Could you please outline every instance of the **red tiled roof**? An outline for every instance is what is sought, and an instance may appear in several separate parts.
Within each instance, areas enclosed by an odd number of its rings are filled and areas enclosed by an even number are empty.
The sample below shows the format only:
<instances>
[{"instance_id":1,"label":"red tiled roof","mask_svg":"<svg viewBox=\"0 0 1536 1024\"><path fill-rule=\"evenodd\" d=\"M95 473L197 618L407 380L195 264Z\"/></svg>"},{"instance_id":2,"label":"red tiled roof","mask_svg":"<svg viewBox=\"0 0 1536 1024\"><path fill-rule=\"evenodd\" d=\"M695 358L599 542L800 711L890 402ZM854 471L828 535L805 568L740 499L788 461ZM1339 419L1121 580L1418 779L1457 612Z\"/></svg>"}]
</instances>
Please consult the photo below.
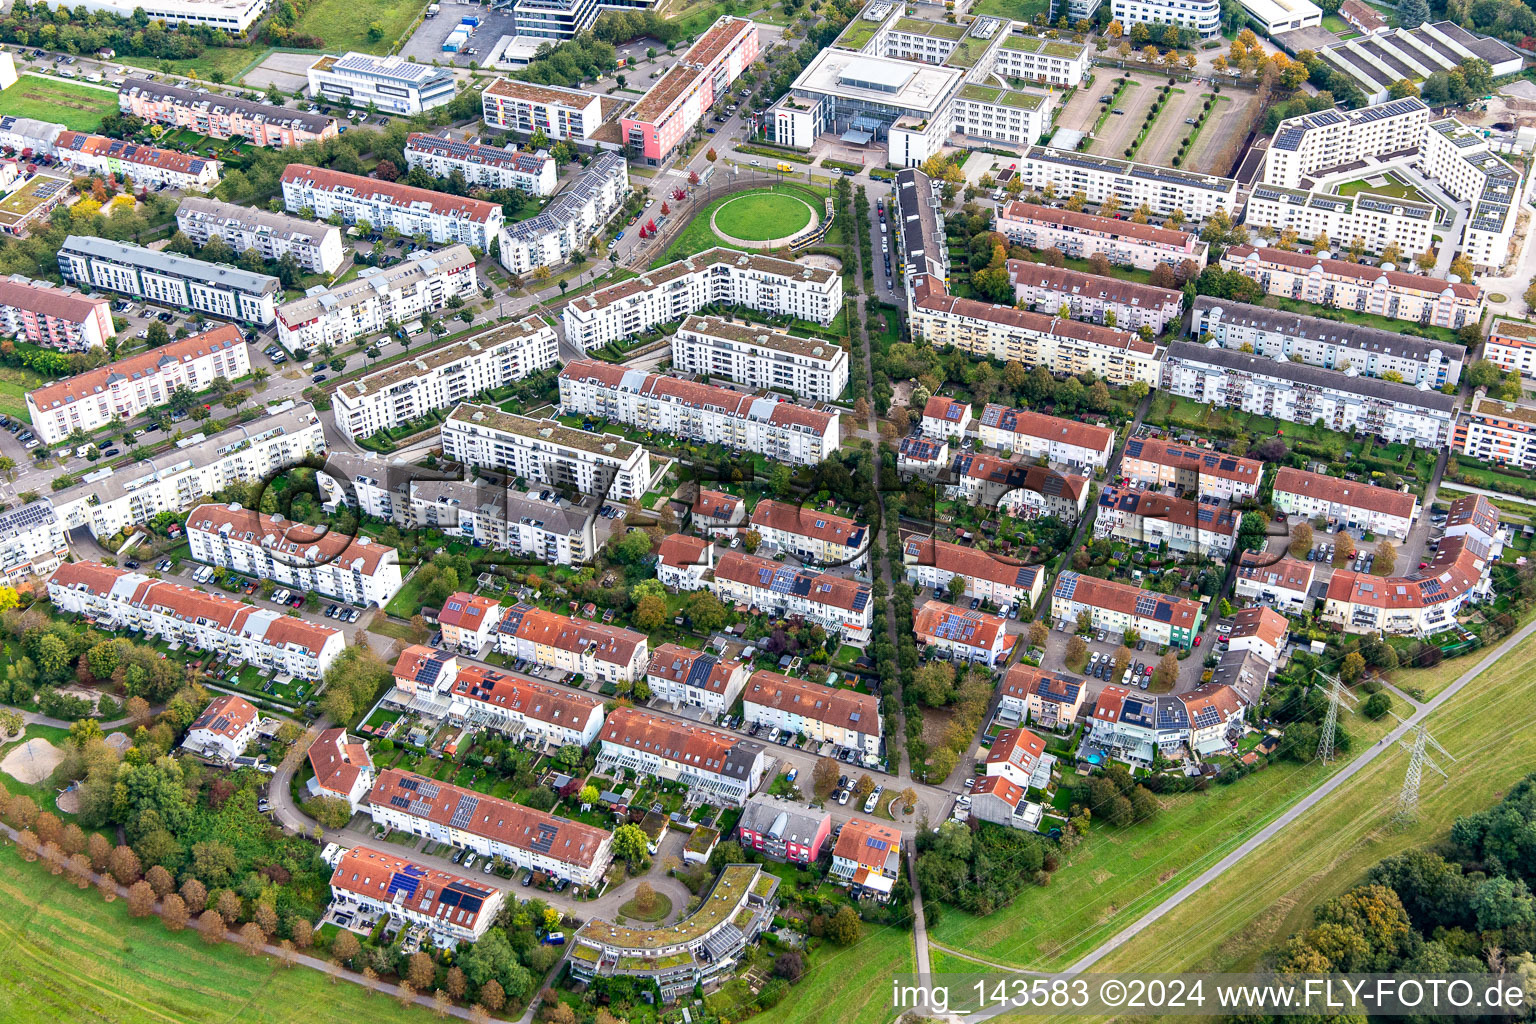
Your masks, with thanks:
<instances>
[{"instance_id":1,"label":"red tiled roof","mask_svg":"<svg viewBox=\"0 0 1536 1024\"><path fill-rule=\"evenodd\" d=\"M470 931L476 931L478 919L495 900L496 890L479 882L430 867L418 865L394 855L358 845L346 851L337 864L330 881L331 888L355 893L386 903L397 901L409 910ZM442 900L450 886L455 886L454 895L465 890L481 897L474 911L465 911L464 903L455 898L448 902ZM404 887L391 887L397 874L413 877L417 884Z\"/></svg>"},{"instance_id":2,"label":"red tiled roof","mask_svg":"<svg viewBox=\"0 0 1536 1024\"><path fill-rule=\"evenodd\" d=\"M1305 593L1310 587L1315 574L1315 565L1286 556L1271 562L1266 554L1258 552L1244 552L1240 559L1239 576L1265 585Z\"/></svg>"},{"instance_id":3,"label":"red tiled roof","mask_svg":"<svg viewBox=\"0 0 1536 1024\"><path fill-rule=\"evenodd\" d=\"M302 164L289 164L280 179L284 183L305 181L318 190L335 192L346 191L365 199L384 198L391 205L403 208L423 204L439 215L485 223L501 208L498 204L353 174Z\"/></svg>"},{"instance_id":4,"label":"red tiled roof","mask_svg":"<svg viewBox=\"0 0 1536 1024\"><path fill-rule=\"evenodd\" d=\"M1411 493L1393 490L1369 484L1283 466L1277 470L1272 491L1304 495L1344 506L1358 508L1406 519L1411 518L1417 503L1416 497Z\"/></svg>"},{"instance_id":5,"label":"red tiled roof","mask_svg":"<svg viewBox=\"0 0 1536 1024\"><path fill-rule=\"evenodd\" d=\"M866 528L852 519L806 507L770 499L763 499L756 505L749 521L754 527L775 529L784 532L814 538L824 542L849 546L863 545Z\"/></svg>"},{"instance_id":6,"label":"red tiled roof","mask_svg":"<svg viewBox=\"0 0 1536 1024\"><path fill-rule=\"evenodd\" d=\"M1017 201L1008 202L1000 212L998 219L998 230L1005 233L1007 221L1024 222L1032 221L1087 232L1095 232L1183 249L1190 246L1192 233L1146 224L1138 224L1106 217Z\"/></svg>"},{"instance_id":7,"label":"red tiled roof","mask_svg":"<svg viewBox=\"0 0 1536 1024\"><path fill-rule=\"evenodd\" d=\"M927 644L942 640L990 652L999 636L1004 637L1000 651L1010 651L1016 639L1005 632L1007 620L995 615L975 610L961 608L936 600L930 600L914 611L914 633L920 642ZM967 621L971 631L967 634L957 634L953 626L942 628L951 615Z\"/></svg>"},{"instance_id":8,"label":"red tiled roof","mask_svg":"<svg viewBox=\"0 0 1536 1024\"><path fill-rule=\"evenodd\" d=\"M659 374L646 374L635 391L638 395L651 396L673 403L716 411L724 415L744 419L751 416L757 403L764 400L764 396L750 394L696 381ZM574 360L562 368L561 380L596 384L609 388L618 388L630 372L623 367L594 360ZM787 401L770 400L775 402L767 420L776 425L799 425L823 435L833 426L835 414L811 409Z\"/></svg>"},{"instance_id":9,"label":"red tiled roof","mask_svg":"<svg viewBox=\"0 0 1536 1024\"><path fill-rule=\"evenodd\" d=\"M1478 586L1481 581L1486 559L1480 545L1460 537L1445 539L1427 568L1397 577L1382 577L1340 569L1335 571L1329 582L1326 599L1388 609L1401 608L1417 609L1451 600Z\"/></svg>"},{"instance_id":10,"label":"red tiled roof","mask_svg":"<svg viewBox=\"0 0 1536 1024\"><path fill-rule=\"evenodd\" d=\"M599 699L569 688L559 688L531 680L515 678L480 664L469 664L459 668L452 691L456 696L520 714L526 718L581 732L586 726L594 710L604 703Z\"/></svg>"},{"instance_id":11,"label":"red tiled roof","mask_svg":"<svg viewBox=\"0 0 1536 1024\"><path fill-rule=\"evenodd\" d=\"M73 131L60 132L55 141L54 146L66 160L71 152L94 156L107 156L127 163L145 165L192 175L199 174L203 166L215 165L212 160L145 145L127 143L108 137Z\"/></svg>"},{"instance_id":12,"label":"red tiled roof","mask_svg":"<svg viewBox=\"0 0 1536 1024\"><path fill-rule=\"evenodd\" d=\"M445 600L439 615L439 624L463 629L472 632L479 632L488 620L493 628L499 620L499 602L489 597L456 591Z\"/></svg>"},{"instance_id":13,"label":"red tiled roof","mask_svg":"<svg viewBox=\"0 0 1536 1024\"><path fill-rule=\"evenodd\" d=\"M503 623L504 629L516 619L514 636L518 639L575 653L591 652L599 660L626 667L633 659L637 648L648 641L647 635L629 629L601 624L572 616L561 616L545 609L519 604L509 611Z\"/></svg>"},{"instance_id":14,"label":"red tiled roof","mask_svg":"<svg viewBox=\"0 0 1536 1024\"><path fill-rule=\"evenodd\" d=\"M143 352L36 389L29 393L33 403L43 411L71 401L76 401L107 391L112 383L119 379L136 379L153 375L169 364L187 362L197 357L245 343L239 327L228 324Z\"/></svg>"},{"instance_id":15,"label":"red tiled roof","mask_svg":"<svg viewBox=\"0 0 1536 1024\"><path fill-rule=\"evenodd\" d=\"M1289 629L1289 622L1283 615L1271 609L1263 607L1254 607L1241 610L1235 614L1230 638L1235 639L1254 636L1266 644L1277 649L1283 645Z\"/></svg>"},{"instance_id":16,"label":"red tiled roof","mask_svg":"<svg viewBox=\"0 0 1536 1024\"><path fill-rule=\"evenodd\" d=\"M973 796L990 795L1001 800L1011 807L1016 807L1026 794L1026 790L1003 775L990 775L979 778L971 791Z\"/></svg>"},{"instance_id":17,"label":"red tiled roof","mask_svg":"<svg viewBox=\"0 0 1536 1024\"><path fill-rule=\"evenodd\" d=\"M253 704L241 697L225 693L214 698L200 716L194 722L188 731L209 731L230 739L236 739L241 732L258 718L258 712Z\"/></svg>"},{"instance_id":18,"label":"red tiled roof","mask_svg":"<svg viewBox=\"0 0 1536 1024\"><path fill-rule=\"evenodd\" d=\"M87 297L73 290L56 287L44 287L36 283L0 277L0 306L9 306L76 324L84 323L91 318L98 307L110 305L106 299Z\"/></svg>"},{"instance_id":19,"label":"red tiled roof","mask_svg":"<svg viewBox=\"0 0 1536 1024\"><path fill-rule=\"evenodd\" d=\"M1206 710L1214 710L1219 714L1220 720L1224 722L1243 710L1244 704L1234 689L1226 684L1208 683L1178 697L1185 705L1192 723Z\"/></svg>"},{"instance_id":20,"label":"red tiled roof","mask_svg":"<svg viewBox=\"0 0 1536 1024\"><path fill-rule=\"evenodd\" d=\"M1009 259L1005 264L1010 280L1015 286L1038 287L1051 291L1077 294L1100 298L1105 301L1151 309L1176 305L1182 301L1181 292L1148 284L1055 267L1027 260Z\"/></svg>"},{"instance_id":21,"label":"red tiled roof","mask_svg":"<svg viewBox=\"0 0 1536 1024\"><path fill-rule=\"evenodd\" d=\"M704 656L702 652L671 643L660 645L653 653L646 674L681 683L688 679L693 665L697 659ZM708 676L703 682L703 689L716 693L724 693L731 679L744 663L736 659L717 658Z\"/></svg>"},{"instance_id":22,"label":"red tiled roof","mask_svg":"<svg viewBox=\"0 0 1536 1024\"><path fill-rule=\"evenodd\" d=\"M344 729L338 727L325 730L307 752L318 788L345 799L364 770L373 766L365 744L358 742L349 742Z\"/></svg>"},{"instance_id":23,"label":"red tiled roof","mask_svg":"<svg viewBox=\"0 0 1536 1024\"><path fill-rule=\"evenodd\" d=\"M231 539L292 556L293 564L306 565L335 564L344 568L354 568L368 576L373 575L387 555L393 554L396 550L365 537L353 538L339 531L322 532L323 528L222 503L197 505L187 516L186 529L214 535L225 534Z\"/></svg>"},{"instance_id":24,"label":"red tiled roof","mask_svg":"<svg viewBox=\"0 0 1536 1024\"><path fill-rule=\"evenodd\" d=\"M833 851L835 857L852 861L871 871L882 873L893 853L899 854L901 833L890 826L858 818L852 818L844 825Z\"/></svg>"},{"instance_id":25,"label":"red tiled roof","mask_svg":"<svg viewBox=\"0 0 1536 1024\"><path fill-rule=\"evenodd\" d=\"M1263 464L1257 460L1202 449L1162 439L1146 438L1140 440L1140 453L1135 456L1126 453L1125 460L1194 471L1203 476L1210 476L1257 485L1262 475Z\"/></svg>"},{"instance_id":26,"label":"red tiled roof","mask_svg":"<svg viewBox=\"0 0 1536 1024\"><path fill-rule=\"evenodd\" d=\"M1049 415L1029 410L1009 408L992 402L984 408L979 424L1002 431L1033 438L1075 446L1098 452L1106 452L1111 449L1116 432L1110 428Z\"/></svg>"},{"instance_id":27,"label":"red tiled roof","mask_svg":"<svg viewBox=\"0 0 1536 1024\"><path fill-rule=\"evenodd\" d=\"M700 489L696 497L693 508L694 515L725 521L733 517L741 502L742 498L723 492Z\"/></svg>"},{"instance_id":28,"label":"red tiled roof","mask_svg":"<svg viewBox=\"0 0 1536 1024\"><path fill-rule=\"evenodd\" d=\"M452 653L436 649L420 644L413 644L403 650L397 660L392 672L395 678L415 682L420 680L423 670L429 663L436 662L441 663L456 659Z\"/></svg>"},{"instance_id":29,"label":"red tiled roof","mask_svg":"<svg viewBox=\"0 0 1536 1024\"><path fill-rule=\"evenodd\" d=\"M877 736L880 732L879 701L872 695L792 678L769 671L756 671L749 679L742 696L745 702L775 709L840 728Z\"/></svg>"},{"instance_id":30,"label":"red tiled roof","mask_svg":"<svg viewBox=\"0 0 1536 1024\"><path fill-rule=\"evenodd\" d=\"M1095 704L1092 716L1094 720L1112 723L1117 722L1122 711L1124 700L1131 695L1131 690L1117 685L1108 685L1101 690Z\"/></svg>"},{"instance_id":31,"label":"red tiled roof","mask_svg":"<svg viewBox=\"0 0 1536 1024\"><path fill-rule=\"evenodd\" d=\"M795 574L809 589L802 596L815 603L851 611L859 606L861 598L867 604L869 587L844 577L790 567L774 561L728 549L720 558L715 570L716 580L726 580L766 590L775 576L781 571Z\"/></svg>"},{"instance_id":32,"label":"red tiled roof","mask_svg":"<svg viewBox=\"0 0 1536 1024\"><path fill-rule=\"evenodd\" d=\"M658 549L658 563L670 566L689 566L701 564L705 561L705 552L712 542L707 539L684 534L670 534L663 539Z\"/></svg>"},{"instance_id":33,"label":"red tiled roof","mask_svg":"<svg viewBox=\"0 0 1536 1024\"><path fill-rule=\"evenodd\" d=\"M915 307L940 314L1003 324L1038 334L1105 346L1109 348L1151 356L1156 350L1155 343L1144 340L1138 335L1112 328L1016 309L1011 306L996 305L977 300L950 296L945 293L942 284L934 284L931 278L922 275L914 284Z\"/></svg>"},{"instance_id":34,"label":"red tiled roof","mask_svg":"<svg viewBox=\"0 0 1536 1024\"><path fill-rule=\"evenodd\" d=\"M1327 275L1348 278L1363 284L1382 282L1394 288L1430 294L1449 292L1464 300L1479 301L1483 289L1473 284L1464 282L1452 283L1445 280L1398 271L1388 271L1335 259L1324 259L1300 253L1274 248L1239 245L1228 249L1222 259L1224 263L1230 260L1240 262L1256 255L1259 262L1282 266L1294 272L1306 273L1316 269Z\"/></svg>"},{"instance_id":35,"label":"red tiled roof","mask_svg":"<svg viewBox=\"0 0 1536 1024\"><path fill-rule=\"evenodd\" d=\"M1174 629L1193 630L1201 609L1199 604L1188 599L1144 590L1136 586L1074 573L1068 577L1076 582L1073 600L1083 605L1111 610L1140 618L1149 617L1138 613L1138 600L1144 596L1169 605L1170 616L1164 620ZM1056 589L1060 590L1068 573L1058 577Z\"/></svg>"},{"instance_id":36,"label":"red tiled roof","mask_svg":"<svg viewBox=\"0 0 1536 1024\"><path fill-rule=\"evenodd\" d=\"M667 760L716 773L722 773L728 755L741 741L734 735L627 707L620 707L607 716L599 735L601 740L656 755Z\"/></svg>"},{"instance_id":37,"label":"red tiled roof","mask_svg":"<svg viewBox=\"0 0 1536 1024\"><path fill-rule=\"evenodd\" d=\"M938 570L992 583L1027 590L1032 588L1041 568L979 550L928 537L908 539L905 554L918 559L920 564L932 564Z\"/></svg>"},{"instance_id":38,"label":"red tiled roof","mask_svg":"<svg viewBox=\"0 0 1536 1024\"><path fill-rule=\"evenodd\" d=\"M947 396L933 395L926 401L923 413L924 418L934 418L957 424L966 417L970 409L967 405Z\"/></svg>"},{"instance_id":39,"label":"red tiled roof","mask_svg":"<svg viewBox=\"0 0 1536 1024\"><path fill-rule=\"evenodd\" d=\"M1045 750L1045 741L1028 729L1014 728L1002 731L994 740L985 760L987 765L1009 763L1019 768L1026 774L1033 772Z\"/></svg>"}]
</instances>

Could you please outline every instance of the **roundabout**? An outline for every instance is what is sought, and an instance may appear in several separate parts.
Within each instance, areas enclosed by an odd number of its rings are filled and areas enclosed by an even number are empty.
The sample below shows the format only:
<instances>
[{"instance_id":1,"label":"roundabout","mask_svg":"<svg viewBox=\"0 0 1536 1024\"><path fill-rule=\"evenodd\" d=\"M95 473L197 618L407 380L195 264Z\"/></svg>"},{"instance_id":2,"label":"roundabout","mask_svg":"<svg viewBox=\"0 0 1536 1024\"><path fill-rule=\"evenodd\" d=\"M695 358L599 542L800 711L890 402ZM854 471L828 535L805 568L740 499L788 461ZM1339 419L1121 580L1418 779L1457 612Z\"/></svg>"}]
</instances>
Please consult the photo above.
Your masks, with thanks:
<instances>
[{"instance_id":1,"label":"roundabout","mask_svg":"<svg viewBox=\"0 0 1536 1024\"><path fill-rule=\"evenodd\" d=\"M783 192L750 192L728 199L714 210L710 219L710 228L720 238L731 244L751 248L766 246L775 247L786 245L801 235L818 227L821 218L810 202L796 195Z\"/></svg>"}]
</instances>

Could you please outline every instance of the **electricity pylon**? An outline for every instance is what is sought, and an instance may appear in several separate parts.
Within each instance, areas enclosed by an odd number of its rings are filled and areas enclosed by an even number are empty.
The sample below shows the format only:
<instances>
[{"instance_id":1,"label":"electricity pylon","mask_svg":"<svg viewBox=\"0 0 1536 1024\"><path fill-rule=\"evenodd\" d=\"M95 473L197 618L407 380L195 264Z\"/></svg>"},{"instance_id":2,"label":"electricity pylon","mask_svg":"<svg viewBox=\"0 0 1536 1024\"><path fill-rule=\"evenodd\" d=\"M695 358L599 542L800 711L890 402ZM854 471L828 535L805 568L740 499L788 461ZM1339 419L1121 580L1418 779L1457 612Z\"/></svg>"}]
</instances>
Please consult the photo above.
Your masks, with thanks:
<instances>
[{"instance_id":1,"label":"electricity pylon","mask_svg":"<svg viewBox=\"0 0 1536 1024\"><path fill-rule=\"evenodd\" d=\"M1331 763L1335 756L1335 737L1338 725L1339 709L1341 702L1352 708L1357 700L1348 691L1337 676L1331 676L1319 670L1315 673L1329 683L1329 705L1318 742L1317 756L1325 765Z\"/></svg>"},{"instance_id":2,"label":"electricity pylon","mask_svg":"<svg viewBox=\"0 0 1536 1024\"><path fill-rule=\"evenodd\" d=\"M1431 756L1428 749L1431 745L1453 763L1456 759L1428 733L1427 726L1421 722L1414 731L1412 744L1404 737L1398 742L1411 753L1410 760L1399 797L1398 806L1393 818L1393 826L1400 829L1411 825L1417 818L1420 791L1424 767L1429 767L1444 778L1449 778L1447 773Z\"/></svg>"}]
</instances>

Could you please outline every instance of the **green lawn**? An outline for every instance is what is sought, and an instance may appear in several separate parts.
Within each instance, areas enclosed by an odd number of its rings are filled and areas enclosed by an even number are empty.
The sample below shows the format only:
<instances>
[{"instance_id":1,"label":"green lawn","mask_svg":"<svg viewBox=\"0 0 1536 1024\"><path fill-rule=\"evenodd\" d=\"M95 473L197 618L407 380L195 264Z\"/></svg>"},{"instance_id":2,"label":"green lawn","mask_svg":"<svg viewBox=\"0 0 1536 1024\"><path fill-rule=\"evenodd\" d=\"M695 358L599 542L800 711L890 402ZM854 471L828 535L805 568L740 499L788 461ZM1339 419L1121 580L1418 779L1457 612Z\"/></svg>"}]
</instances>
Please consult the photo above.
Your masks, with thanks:
<instances>
[{"instance_id":1,"label":"green lawn","mask_svg":"<svg viewBox=\"0 0 1536 1024\"><path fill-rule=\"evenodd\" d=\"M826 943L808 959L806 972L799 983L791 987L784 1000L765 1016L778 1024L820 1024L833 1020L840 1024L879 1024L895 1017L891 1002L891 982L893 975L916 972L914 944L912 933L891 927L865 928L860 940L846 948Z\"/></svg>"},{"instance_id":2,"label":"green lawn","mask_svg":"<svg viewBox=\"0 0 1536 1024\"><path fill-rule=\"evenodd\" d=\"M1049 14L1050 6L1048 0L980 0L970 10L971 15L990 15L1009 18L1025 22L1032 22L1035 14Z\"/></svg>"},{"instance_id":3,"label":"green lawn","mask_svg":"<svg viewBox=\"0 0 1536 1024\"><path fill-rule=\"evenodd\" d=\"M248 956L232 943L207 947L191 929L173 935L155 918L131 919L124 899L105 904L93 889L82 890L38 864L24 863L12 848L0 853L0 893L10 910L0 917L0 939L6 954L0 967L0 1021L85 1020L128 1022L250 1024L305 1024L317 1020L361 1020L426 1024L432 1018L427 1008L403 1009L393 1000L349 983L330 984L322 973L305 967L284 968L274 959Z\"/></svg>"},{"instance_id":4,"label":"green lawn","mask_svg":"<svg viewBox=\"0 0 1536 1024\"><path fill-rule=\"evenodd\" d=\"M199 57L180 59L159 59L151 57L122 57L117 60L126 65L218 82L237 83L245 70L264 57L267 50L241 47L209 47Z\"/></svg>"},{"instance_id":5,"label":"green lawn","mask_svg":"<svg viewBox=\"0 0 1536 1024\"><path fill-rule=\"evenodd\" d=\"M718 209L745 196L766 195L771 192L780 191L802 198L814 204L822 203L822 192L802 185L782 184L771 186L759 193L746 193L736 196L729 196L715 201L702 208L674 241L664 256L654 262L653 267L670 263L713 247L722 246L738 249L745 247L728 243L716 235L710 226L711 215Z\"/></svg>"},{"instance_id":6,"label":"green lawn","mask_svg":"<svg viewBox=\"0 0 1536 1024\"><path fill-rule=\"evenodd\" d=\"M401 589L390 602L386 605L385 610L388 614L407 619L418 613L422 607L421 588L419 577L414 576L405 582Z\"/></svg>"},{"instance_id":7,"label":"green lawn","mask_svg":"<svg viewBox=\"0 0 1536 1024\"><path fill-rule=\"evenodd\" d=\"M752 241L762 241L783 238L796 233L810 223L813 210L802 201L789 195L761 193L745 195L729 199L714 213L714 224L719 231L736 238Z\"/></svg>"},{"instance_id":8,"label":"green lawn","mask_svg":"<svg viewBox=\"0 0 1536 1024\"><path fill-rule=\"evenodd\" d=\"M0 379L0 414L29 423L31 422L29 412L23 396L29 389L15 381Z\"/></svg>"},{"instance_id":9,"label":"green lawn","mask_svg":"<svg viewBox=\"0 0 1536 1024\"><path fill-rule=\"evenodd\" d=\"M1352 196L1362 192L1367 192L1435 205L1432 200L1425 196L1417 189L1394 174L1389 172L1376 177L1384 179L1384 184L1372 184L1368 179L1359 179L1341 184L1337 189L1338 194L1345 196Z\"/></svg>"},{"instance_id":10,"label":"green lawn","mask_svg":"<svg viewBox=\"0 0 1536 1024\"><path fill-rule=\"evenodd\" d=\"M97 128L104 117L118 111L116 91L28 73L20 76L18 82L0 94L0 108L7 114L60 123L73 130L91 132Z\"/></svg>"},{"instance_id":11,"label":"green lawn","mask_svg":"<svg viewBox=\"0 0 1536 1024\"><path fill-rule=\"evenodd\" d=\"M311 0L294 28L297 33L317 36L324 40L325 48L332 53L349 50L386 55L395 41L401 39L414 21L427 7L426 0ZM369 39L369 27L375 21L383 29L382 35L376 42Z\"/></svg>"}]
</instances>

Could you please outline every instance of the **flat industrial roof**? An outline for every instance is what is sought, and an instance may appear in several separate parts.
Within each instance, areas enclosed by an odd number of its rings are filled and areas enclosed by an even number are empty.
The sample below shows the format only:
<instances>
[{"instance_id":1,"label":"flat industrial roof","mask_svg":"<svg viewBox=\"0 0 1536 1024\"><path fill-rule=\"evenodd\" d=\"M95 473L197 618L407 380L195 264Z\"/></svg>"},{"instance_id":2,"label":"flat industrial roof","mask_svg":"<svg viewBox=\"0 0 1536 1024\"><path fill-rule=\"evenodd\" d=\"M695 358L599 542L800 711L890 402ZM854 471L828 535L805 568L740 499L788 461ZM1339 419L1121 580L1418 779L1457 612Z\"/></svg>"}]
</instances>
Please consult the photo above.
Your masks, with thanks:
<instances>
[{"instance_id":1,"label":"flat industrial roof","mask_svg":"<svg viewBox=\"0 0 1536 1024\"><path fill-rule=\"evenodd\" d=\"M822 51L801 74L792 89L860 99L888 106L934 114L957 81L965 76L964 70L863 54L831 48ZM846 84L844 78L890 86L894 90L889 92Z\"/></svg>"}]
</instances>

